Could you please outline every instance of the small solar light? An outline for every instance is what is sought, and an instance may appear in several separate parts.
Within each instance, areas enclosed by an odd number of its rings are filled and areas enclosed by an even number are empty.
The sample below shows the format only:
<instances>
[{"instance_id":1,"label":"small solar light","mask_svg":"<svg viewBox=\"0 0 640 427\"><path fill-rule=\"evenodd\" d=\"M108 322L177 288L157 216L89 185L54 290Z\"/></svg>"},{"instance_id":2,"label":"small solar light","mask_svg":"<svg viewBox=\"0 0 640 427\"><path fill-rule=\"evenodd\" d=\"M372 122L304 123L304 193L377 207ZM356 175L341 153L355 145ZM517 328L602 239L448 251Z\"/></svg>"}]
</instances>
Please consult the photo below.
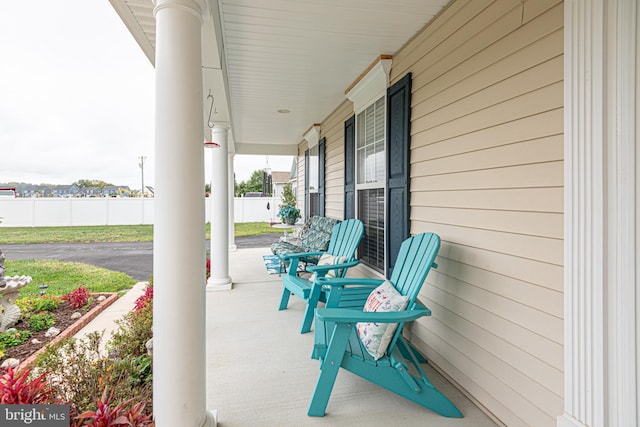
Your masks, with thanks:
<instances>
[{"instance_id":1,"label":"small solar light","mask_svg":"<svg viewBox=\"0 0 640 427\"><path fill-rule=\"evenodd\" d=\"M47 288L48 290L48 285L41 285L37 288L40 290L40 296L44 296L45 294Z\"/></svg>"}]
</instances>

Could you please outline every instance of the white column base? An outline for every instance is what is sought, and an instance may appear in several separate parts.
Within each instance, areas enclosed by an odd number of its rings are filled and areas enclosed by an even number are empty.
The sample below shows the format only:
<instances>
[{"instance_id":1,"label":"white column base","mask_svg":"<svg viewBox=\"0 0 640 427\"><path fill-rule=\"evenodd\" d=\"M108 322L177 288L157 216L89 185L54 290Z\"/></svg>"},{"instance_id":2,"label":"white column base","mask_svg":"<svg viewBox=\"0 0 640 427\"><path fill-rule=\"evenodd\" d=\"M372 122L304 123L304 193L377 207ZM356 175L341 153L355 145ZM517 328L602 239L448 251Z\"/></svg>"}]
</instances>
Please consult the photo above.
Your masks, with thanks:
<instances>
[{"instance_id":1,"label":"white column base","mask_svg":"<svg viewBox=\"0 0 640 427\"><path fill-rule=\"evenodd\" d=\"M206 288L207 292L213 291L232 290L232 281L231 277L217 278L210 277L207 281Z\"/></svg>"},{"instance_id":2,"label":"white column base","mask_svg":"<svg viewBox=\"0 0 640 427\"><path fill-rule=\"evenodd\" d=\"M205 415L205 419L201 427L216 427L217 425L217 410L208 410Z\"/></svg>"},{"instance_id":3,"label":"white column base","mask_svg":"<svg viewBox=\"0 0 640 427\"><path fill-rule=\"evenodd\" d=\"M585 424L584 424L569 414L565 412L565 413L557 418L557 427L589 427Z\"/></svg>"}]
</instances>

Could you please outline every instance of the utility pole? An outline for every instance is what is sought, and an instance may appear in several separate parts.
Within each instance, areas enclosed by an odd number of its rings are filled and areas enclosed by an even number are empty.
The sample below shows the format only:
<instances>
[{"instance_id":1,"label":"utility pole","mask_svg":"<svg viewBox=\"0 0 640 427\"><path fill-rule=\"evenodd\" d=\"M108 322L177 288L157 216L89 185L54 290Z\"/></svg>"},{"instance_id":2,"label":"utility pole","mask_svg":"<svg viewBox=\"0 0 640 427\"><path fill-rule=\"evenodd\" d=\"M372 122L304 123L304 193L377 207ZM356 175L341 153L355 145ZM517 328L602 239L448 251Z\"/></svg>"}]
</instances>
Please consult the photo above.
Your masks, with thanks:
<instances>
[{"instance_id":1,"label":"utility pole","mask_svg":"<svg viewBox=\"0 0 640 427\"><path fill-rule=\"evenodd\" d=\"M141 169L141 186L142 184L141 191L141 197L145 197L144 186L144 163L146 159L146 156L139 156L139 166Z\"/></svg>"}]
</instances>

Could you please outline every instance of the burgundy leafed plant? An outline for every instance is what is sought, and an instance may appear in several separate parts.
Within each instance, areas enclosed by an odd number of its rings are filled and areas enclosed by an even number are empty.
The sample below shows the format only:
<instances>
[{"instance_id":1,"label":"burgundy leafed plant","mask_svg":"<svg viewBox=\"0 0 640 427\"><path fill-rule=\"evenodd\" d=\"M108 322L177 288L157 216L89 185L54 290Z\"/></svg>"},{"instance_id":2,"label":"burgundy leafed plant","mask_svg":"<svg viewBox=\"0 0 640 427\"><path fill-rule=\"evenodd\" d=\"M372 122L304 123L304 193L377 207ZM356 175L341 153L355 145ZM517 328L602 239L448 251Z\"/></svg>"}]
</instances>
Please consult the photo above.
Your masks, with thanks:
<instances>
[{"instance_id":1,"label":"burgundy leafed plant","mask_svg":"<svg viewBox=\"0 0 640 427\"><path fill-rule=\"evenodd\" d=\"M30 369L14 370L10 367L7 372L0 377L0 404L47 404L52 403L52 391L49 386L45 373L29 381Z\"/></svg>"},{"instance_id":2,"label":"burgundy leafed plant","mask_svg":"<svg viewBox=\"0 0 640 427\"><path fill-rule=\"evenodd\" d=\"M69 302L70 307L75 308L80 308L86 305L89 298L89 293L84 287L80 287L63 296L63 300L65 300Z\"/></svg>"},{"instance_id":3,"label":"burgundy leafed plant","mask_svg":"<svg viewBox=\"0 0 640 427\"><path fill-rule=\"evenodd\" d=\"M137 311L142 309L144 308L152 301L153 297L153 287L150 285L146 287L145 292L145 293L136 299L133 311Z\"/></svg>"},{"instance_id":4,"label":"burgundy leafed plant","mask_svg":"<svg viewBox=\"0 0 640 427\"><path fill-rule=\"evenodd\" d=\"M96 427L122 426L143 427L155 425L151 415L144 415L145 404L141 402L130 406L131 400L126 401L112 407L112 392L107 397L107 390L105 387L101 399L96 400L96 410L83 412L74 419L72 426L77 427L88 425Z\"/></svg>"}]
</instances>

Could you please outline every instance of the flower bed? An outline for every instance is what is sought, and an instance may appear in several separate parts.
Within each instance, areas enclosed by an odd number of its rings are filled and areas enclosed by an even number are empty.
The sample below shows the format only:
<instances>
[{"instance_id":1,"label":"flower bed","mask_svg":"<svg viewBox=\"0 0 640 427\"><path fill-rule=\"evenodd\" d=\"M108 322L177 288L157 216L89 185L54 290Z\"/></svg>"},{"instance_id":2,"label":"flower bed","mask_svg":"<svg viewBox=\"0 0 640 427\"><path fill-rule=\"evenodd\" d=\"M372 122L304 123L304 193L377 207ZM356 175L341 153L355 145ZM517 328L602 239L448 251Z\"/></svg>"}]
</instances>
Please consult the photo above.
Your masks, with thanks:
<instances>
[{"instance_id":1,"label":"flower bed","mask_svg":"<svg viewBox=\"0 0 640 427\"><path fill-rule=\"evenodd\" d=\"M69 301L61 301L56 309L49 312L53 318L53 326L60 330L59 334L54 337L45 337L48 328L38 331L29 330L30 323L25 320L20 322L15 326L16 330L14 334L20 335L24 334L29 336L22 344L4 349L3 354L0 358L0 362L12 358L20 360L20 369L32 365L37 355L42 353L47 346L74 335L110 305L117 300L118 296L114 293L89 294L90 300L86 306L81 309L72 307ZM72 315L77 312L81 313L81 318L72 319ZM99 296L104 296L104 301L98 301ZM7 370L0 368L0 375Z\"/></svg>"},{"instance_id":2,"label":"flower bed","mask_svg":"<svg viewBox=\"0 0 640 427\"><path fill-rule=\"evenodd\" d=\"M153 288L149 285L144 295L138 298L132 311L116 322L119 326L107 344L108 358L100 348L102 334L93 332L82 338L71 338L86 322L74 332L49 343L29 366L0 373L0 399L5 402L54 404L65 403L70 405L70 418L72 427L95 425L125 425L143 427L153 426L152 413L152 355L147 352L147 343L151 337L153 306ZM82 305L86 300L81 291L65 299L72 305ZM37 322L42 322L42 318L36 317Z\"/></svg>"}]
</instances>

